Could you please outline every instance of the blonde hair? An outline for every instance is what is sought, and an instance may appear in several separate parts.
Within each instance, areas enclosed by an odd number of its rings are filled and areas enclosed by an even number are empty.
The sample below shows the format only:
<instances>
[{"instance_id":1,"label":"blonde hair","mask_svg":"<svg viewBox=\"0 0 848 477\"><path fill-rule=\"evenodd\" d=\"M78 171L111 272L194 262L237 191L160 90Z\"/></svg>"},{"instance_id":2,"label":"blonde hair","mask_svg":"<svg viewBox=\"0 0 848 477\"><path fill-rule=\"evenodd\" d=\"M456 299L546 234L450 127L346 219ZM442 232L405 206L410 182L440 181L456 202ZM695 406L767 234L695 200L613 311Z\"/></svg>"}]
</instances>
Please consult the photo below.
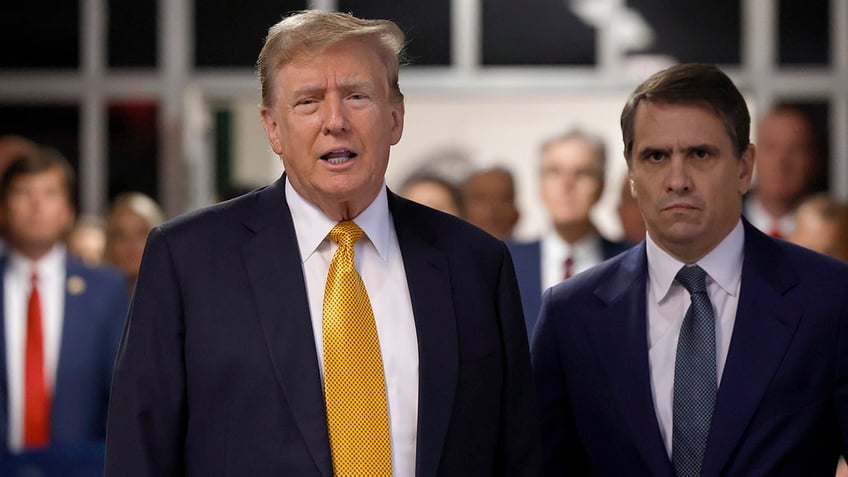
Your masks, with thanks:
<instances>
[{"instance_id":1,"label":"blonde hair","mask_svg":"<svg viewBox=\"0 0 848 477\"><path fill-rule=\"evenodd\" d=\"M128 210L144 218L152 228L157 226L164 222L164 215L158 204L150 197L140 192L125 192L115 197L109 210L109 219L118 212L124 210Z\"/></svg>"},{"instance_id":2,"label":"blonde hair","mask_svg":"<svg viewBox=\"0 0 848 477\"><path fill-rule=\"evenodd\" d=\"M345 13L316 10L303 10L291 15L270 27L256 65L261 91L263 106L271 106L272 94L271 86L275 72L299 54L305 52L318 52L338 42L351 38L362 38L374 41L386 66L389 85L393 99L400 101L403 97L398 84L399 69L405 44L405 36L401 29L391 20L381 20L361 19Z\"/></svg>"}]
</instances>

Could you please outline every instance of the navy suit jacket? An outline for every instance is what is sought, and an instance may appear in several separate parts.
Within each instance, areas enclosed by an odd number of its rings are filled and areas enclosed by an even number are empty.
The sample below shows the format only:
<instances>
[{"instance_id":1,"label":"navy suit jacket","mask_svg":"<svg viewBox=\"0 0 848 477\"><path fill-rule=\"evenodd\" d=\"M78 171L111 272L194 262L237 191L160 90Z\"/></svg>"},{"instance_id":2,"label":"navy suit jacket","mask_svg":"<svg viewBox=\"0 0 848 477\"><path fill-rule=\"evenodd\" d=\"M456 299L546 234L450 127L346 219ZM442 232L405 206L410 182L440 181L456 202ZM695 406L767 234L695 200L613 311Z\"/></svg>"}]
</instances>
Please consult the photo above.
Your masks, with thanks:
<instances>
[{"instance_id":1,"label":"navy suit jacket","mask_svg":"<svg viewBox=\"0 0 848 477\"><path fill-rule=\"evenodd\" d=\"M513 259L520 290L523 309L527 332L531 337L541 306L542 287L541 266L541 240L527 242L514 242L508 243L509 249ZM602 259L607 260L632 247L630 243L611 241L601 236L599 238L601 243Z\"/></svg>"},{"instance_id":2,"label":"navy suit jacket","mask_svg":"<svg viewBox=\"0 0 848 477\"><path fill-rule=\"evenodd\" d=\"M107 434L106 474L110 476L329 476L333 475L323 395L299 250L281 179L265 188L155 228L149 239L116 368ZM419 369L419 390L416 476L537 475L541 452L526 333L523 325L519 295L510 256L504 244L458 219L389 194L389 205L407 276L418 339Z\"/></svg>"},{"instance_id":3,"label":"navy suit jacket","mask_svg":"<svg viewBox=\"0 0 848 477\"><path fill-rule=\"evenodd\" d=\"M128 298L126 281L117 271L103 268L92 268L69 256L66 262L66 290L59 360L51 406L50 431L50 448L33 453L13 456L7 453L8 425L8 413L6 365L5 322L3 299L3 272L7 258L0 259L0 448L3 455L4 471L9 471L8 465L25 466L51 468L53 462L61 462L64 468L63 475L73 474L76 459L88 468L93 465L102 472L103 459L102 454L106 430L107 405L114 361L127 311Z\"/></svg>"},{"instance_id":4,"label":"navy suit jacket","mask_svg":"<svg viewBox=\"0 0 848 477\"><path fill-rule=\"evenodd\" d=\"M848 449L848 331L848 265L788 243L768 237L744 221L745 241L738 309L727 359L717 397L701 475L705 477L810 476L833 477L838 455ZM662 441L653 403L649 370L646 296L647 264L644 242L626 253L546 291L532 346L534 373L541 407L546 475L674 477L674 472Z\"/></svg>"}]
</instances>

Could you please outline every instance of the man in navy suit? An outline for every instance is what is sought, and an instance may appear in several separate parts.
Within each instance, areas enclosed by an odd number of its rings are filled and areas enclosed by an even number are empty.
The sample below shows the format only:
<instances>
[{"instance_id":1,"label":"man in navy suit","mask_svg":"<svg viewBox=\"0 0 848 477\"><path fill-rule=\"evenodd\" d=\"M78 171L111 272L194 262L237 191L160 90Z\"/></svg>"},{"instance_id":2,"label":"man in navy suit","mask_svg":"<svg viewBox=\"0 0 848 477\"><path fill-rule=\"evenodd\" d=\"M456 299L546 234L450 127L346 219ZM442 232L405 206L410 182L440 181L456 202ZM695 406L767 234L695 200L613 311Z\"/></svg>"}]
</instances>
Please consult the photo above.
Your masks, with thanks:
<instances>
[{"instance_id":1,"label":"man in navy suit","mask_svg":"<svg viewBox=\"0 0 848 477\"><path fill-rule=\"evenodd\" d=\"M640 476L832 476L848 438L848 267L832 259L767 236L741 218L742 195L749 189L755 150L749 142L749 113L741 95L724 73L709 65L685 64L659 72L640 85L627 100L621 120L629 178L647 225L647 239L626 253L547 291L531 348L542 417L545 475Z\"/></svg>"},{"instance_id":2,"label":"man in navy suit","mask_svg":"<svg viewBox=\"0 0 848 477\"><path fill-rule=\"evenodd\" d=\"M215 475L281 476L386 475L374 472L344 472L331 442L324 385L328 363L322 318L322 298L336 244L328 235L340 224L354 222L365 234L354 246L354 259L368 296L378 334L388 408L392 476L516 476L537 474L541 451L526 336L512 263L504 244L461 220L400 198L386 189L384 181L390 149L401 137L405 107L398 85L398 64L404 36L392 21L358 19L347 14L310 11L292 15L271 28L258 62L262 96L261 119L273 151L281 156L287 173L275 183L244 196L183 217L154 229L149 238L116 366L107 432L106 474L110 476ZM377 422L351 430L365 436ZM362 348L365 342L349 342L351 353ZM353 401L358 401L359 385L349 388ZM362 461L370 451L351 456Z\"/></svg>"},{"instance_id":3,"label":"man in navy suit","mask_svg":"<svg viewBox=\"0 0 848 477\"><path fill-rule=\"evenodd\" d=\"M17 154L0 179L0 207L4 220L4 231L8 248L0 263L0 425L0 473L7 475L95 475L103 472L103 442L105 438L107 405L113 365L127 309L127 294L123 280L116 271L88 267L68 254L61 240L73 222L72 192L74 185L74 173L65 159L56 151L35 146Z\"/></svg>"},{"instance_id":4,"label":"man in navy suit","mask_svg":"<svg viewBox=\"0 0 848 477\"><path fill-rule=\"evenodd\" d=\"M601 197L604 188L606 149L602 139L585 132L575 129L556 136L544 142L540 150L539 191L550 219L550 228L544 231L540 239L535 241L510 243L509 247L514 261L520 289L527 330L531 336L540 308L542 292L548 288L628 249L630 244L610 240L600 234L591 219L590 213Z\"/></svg>"}]
</instances>

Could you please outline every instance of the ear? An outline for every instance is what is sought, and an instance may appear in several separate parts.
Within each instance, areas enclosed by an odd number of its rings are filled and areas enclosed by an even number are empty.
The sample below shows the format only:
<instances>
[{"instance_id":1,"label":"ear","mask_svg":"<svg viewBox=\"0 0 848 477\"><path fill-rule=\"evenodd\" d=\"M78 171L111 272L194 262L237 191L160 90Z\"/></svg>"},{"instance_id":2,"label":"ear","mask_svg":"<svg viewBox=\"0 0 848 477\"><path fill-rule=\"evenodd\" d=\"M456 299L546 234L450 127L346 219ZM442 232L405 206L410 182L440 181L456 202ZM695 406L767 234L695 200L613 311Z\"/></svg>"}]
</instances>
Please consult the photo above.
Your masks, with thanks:
<instances>
[{"instance_id":1,"label":"ear","mask_svg":"<svg viewBox=\"0 0 848 477\"><path fill-rule=\"evenodd\" d=\"M403 99L402 99L391 104L391 118L392 122L391 131L391 145L396 145L401 139L403 130L404 122L405 108Z\"/></svg>"},{"instance_id":2,"label":"ear","mask_svg":"<svg viewBox=\"0 0 848 477\"><path fill-rule=\"evenodd\" d=\"M753 169L755 161L755 146L750 143L743 153L739 161L739 171L738 182L739 180L738 189L741 196L747 193L751 186L752 181Z\"/></svg>"},{"instance_id":3,"label":"ear","mask_svg":"<svg viewBox=\"0 0 848 477\"><path fill-rule=\"evenodd\" d=\"M276 115L269 107L262 106L260 111L262 124L266 134L269 143L272 149L276 154L281 155L282 153L282 140L279 133L278 122Z\"/></svg>"}]
</instances>

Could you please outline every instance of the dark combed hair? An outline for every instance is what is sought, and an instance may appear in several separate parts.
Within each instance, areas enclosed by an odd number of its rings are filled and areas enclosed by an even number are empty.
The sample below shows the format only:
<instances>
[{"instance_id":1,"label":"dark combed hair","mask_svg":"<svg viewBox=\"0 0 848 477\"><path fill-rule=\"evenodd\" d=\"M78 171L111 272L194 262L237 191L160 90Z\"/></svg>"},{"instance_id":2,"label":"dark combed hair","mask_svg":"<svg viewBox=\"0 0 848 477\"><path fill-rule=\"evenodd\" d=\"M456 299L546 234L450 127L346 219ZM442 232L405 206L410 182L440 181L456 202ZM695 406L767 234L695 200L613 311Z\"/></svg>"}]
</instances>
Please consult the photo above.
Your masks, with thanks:
<instances>
[{"instance_id":1,"label":"dark combed hair","mask_svg":"<svg viewBox=\"0 0 848 477\"><path fill-rule=\"evenodd\" d=\"M621 125L625 156L629 162L633 146L635 113L639 104L643 101L665 103L701 104L713 110L722 121L734 145L737 156L741 156L750 144L750 115L745 101L742 95L727 75L713 65L691 63L677 65L656 73L641 84L632 92L623 109L621 116Z\"/></svg>"}]
</instances>

